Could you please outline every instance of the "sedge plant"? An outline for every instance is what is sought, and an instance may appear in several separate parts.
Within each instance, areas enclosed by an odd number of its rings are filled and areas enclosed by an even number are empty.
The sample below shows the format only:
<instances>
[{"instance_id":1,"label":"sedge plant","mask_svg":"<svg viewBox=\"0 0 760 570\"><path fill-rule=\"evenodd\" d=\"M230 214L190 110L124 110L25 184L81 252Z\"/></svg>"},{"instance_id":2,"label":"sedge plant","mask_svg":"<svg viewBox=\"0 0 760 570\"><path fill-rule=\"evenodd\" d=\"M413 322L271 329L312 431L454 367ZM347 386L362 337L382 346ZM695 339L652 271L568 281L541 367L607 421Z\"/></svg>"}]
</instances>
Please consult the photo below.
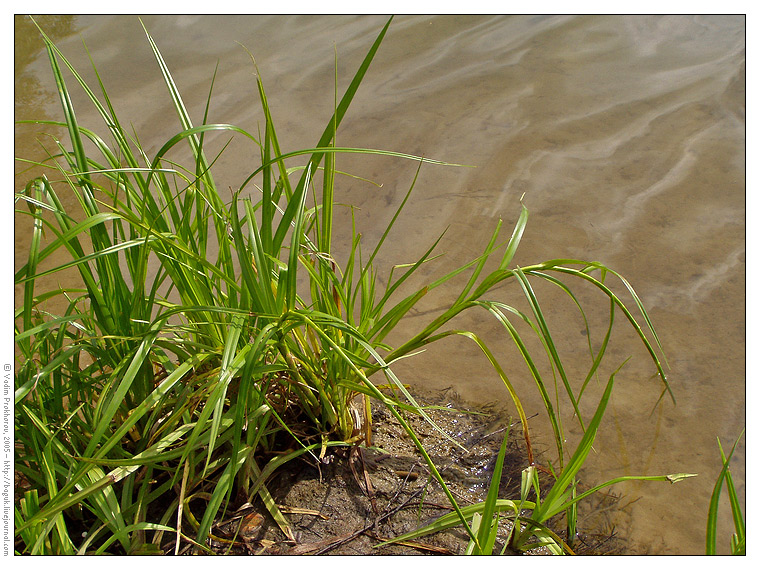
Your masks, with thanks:
<instances>
[{"instance_id":1,"label":"sedge plant","mask_svg":"<svg viewBox=\"0 0 760 570\"><path fill-rule=\"evenodd\" d=\"M152 156L123 128L99 79L100 98L41 29L66 120L38 122L67 129L71 148L54 137L47 161L35 165L50 173L34 179L16 197L33 223L28 262L16 272L16 282L23 290L23 305L16 310L16 341L20 356L15 389L18 472L30 490L15 511L21 553L46 554L101 552L116 544L126 553L151 551L161 545L165 532L203 551L216 517L239 488L251 500L258 494L286 535L293 536L264 483L279 465L305 452L322 457L329 446L355 443L370 424L355 404L357 393L384 401L406 426L397 407L425 414L378 353L382 340L411 306L408 300L387 308L388 297L412 274L410 269L394 280L379 301L375 295L374 253L362 264L359 239L355 234L346 272L341 273L331 255L332 197L336 153L369 152L434 163L398 153L335 147L336 131L387 30L390 20L373 44L314 148L288 153L281 152L261 80L256 78L265 122L262 137L228 124L207 124L208 103L201 126L194 126L155 42L145 30L182 128ZM245 136L259 151L261 164L225 203L210 171L218 156L207 159L203 140L213 130ZM107 138L79 124L62 68L72 75L106 125ZM78 271L82 286L39 291L37 282L70 268ZM367 377L381 370L409 400L401 403L382 394ZM306 206L316 171L322 170L323 200L311 210ZM179 144L188 144L194 162L184 168L166 156ZM297 289L299 269L309 275L311 299L303 300ZM275 453L283 432L300 447L284 456ZM70 260L43 271L37 268L52 255L68 254ZM82 210L79 215L64 207L59 192L70 192ZM260 200L239 195L258 174ZM84 542L71 539L71 524L89 526ZM306 166L288 169L286 159L307 156ZM46 306L52 301L63 302L64 310L54 315ZM202 517L192 511L203 503Z\"/></svg>"},{"instance_id":2,"label":"sedge plant","mask_svg":"<svg viewBox=\"0 0 760 570\"><path fill-rule=\"evenodd\" d=\"M24 299L15 312L18 365L15 375L16 468L26 492L14 509L19 554L150 553L185 546L207 553L215 522L235 500L262 501L289 540L293 531L266 487L269 477L286 462L306 453L321 461L332 447L371 443L370 398L384 404L405 429L452 504L455 520L467 530L472 551L485 552L491 544L492 517L504 510L504 501L489 494L488 509L460 507L404 415L418 413L436 426L393 371L392 364L447 336L460 336L476 343L499 375L520 418L528 452L532 455L527 420L516 388L486 344L474 332L446 328L463 311L484 310L499 320L527 363L549 414L558 448L561 489L553 500L534 503L536 529L560 507L570 509L582 496L566 498L583 457L564 462L564 433L550 389L509 317L526 322L537 333L556 373L555 386L564 386L587 437L593 440L598 416L585 423L530 281L537 278L556 284L579 305L564 278L591 282L610 302L610 316L621 311L649 352L666 390L670 390L660 360L661 347L641 301L627 281L601 263L559 259L520 268L510 267L529 216L524 206L510 238L500 241L500 221L481 256L411 293L405 287L422 264L431 261L439 238L415 261L396 265L382 288L374 261L417 182L417 174L379 242L367 256L354 225L345 261L333 251L337 159L344 153L391 156L424 164L448 164L396 152L337 146L337 131L389 27L390 19L375 39L312 149L282 150L261 76L256 79L263 124L255 135L232 124L208 122L214 80L199 124L194 123L154 39L145 31L181 129L151 155L123 125L95 68L96 86L89 85L41 29L63 112L63 121L36 121L38 125L64 128L69 143L50 136L46 160L31 165L45 170L16 194L19 215L29 216L32 227L27 262L14 275ZM470 275L456 300L412 337L393 348L385 339L428 292L460 275ZM210 154L211 134L239 137L251 144L260 164L229 194L217 185L214 167L225 147ZM105 125L104 135L79 123L65 75L72 77ZM517 281L530 305L533 318L492 297L496 286L507 280ZM620 279L643 318L642 323L606 282L607 274ZM64 270L78 272L78 287L41 285ZM610 332L595 355L584 388L602 360ZM78 209L64 206L63 194L73 197ZM507 507L518 512L529 505L523 500ZM174 157L189 149L189 163Z\"/></svg>"}]
</instances>

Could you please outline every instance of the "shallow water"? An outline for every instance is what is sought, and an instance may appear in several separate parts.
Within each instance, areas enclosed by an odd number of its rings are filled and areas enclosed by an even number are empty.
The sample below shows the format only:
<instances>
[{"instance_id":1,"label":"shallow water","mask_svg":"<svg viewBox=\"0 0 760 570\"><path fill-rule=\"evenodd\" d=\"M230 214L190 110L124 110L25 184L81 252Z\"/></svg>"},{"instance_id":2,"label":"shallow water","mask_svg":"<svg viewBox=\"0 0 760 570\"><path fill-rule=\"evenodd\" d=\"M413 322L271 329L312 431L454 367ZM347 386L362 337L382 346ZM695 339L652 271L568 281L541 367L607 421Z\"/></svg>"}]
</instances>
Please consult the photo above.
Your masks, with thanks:
<instances>
[{"instance_id":1,"label":"shallow water","mask_svg":"<svg viewBox=\"0 0 760 570\"><path fill-rule=\"evenodd\" d=\"M671 486L666 483L629 484L615 488L633 503L620 516L618 532L649 553L696 554L704 552L704 530L710 493L720 467L716 436L728 447L745 425L745 22L743 17L545 16L397 16L339 132L338 145L388 149L474 166L468 169L425 165L411 200L380 260L381 265L414 260L448 227L439 249L447 255L423 272L431 279L481 253L500 217L507 236L519 214L521 195L531 214L515 263L523 266L553 258L600 260L627 277L642 297L666 350L676 405L666 399L656 407L661 390L649 360L632 335L619 325L608 360L615 366L632 354L633 358L616 379L615 394L583 479L597 482L621 474L699 473L699 477ZM209 122L232 122L253 133L261 122L252 63L238 41L254 54L269 97L281 145L287 150L314 145L332 112L335 52L340 89L344 88L387 18L332 16L148 16L143 21L159 45L192 114L200 122L214 67L219 62ZM90 16L41 19L80 72L90 69L81 41L85 40L123 124L132 124L147 149L154 151L179 129L137 17ZM505 389L475 346L453 340L401 364L397 370L405 382L431 389L452 386L463 398L478 403L507 402ZM398 160L340 157L339 168L383 184L381 188L349 178L339 180L339 201L359 206L357 221L368 243L378 239L415 175L416 164ZM16 19L16 119L60 117L46 58L28 22ZM583 321L561 292L540 290L570 373L583 374L587 356ZM528 416L542 409L519 357L491 317L474 313L455 324L480 333L492 345L523 395ZM237 186L257 165L255 148L234 144L218 163L219 186ZM440 288L398 332L413 332L459 291ZM596 340L603 337L607 304L580 287ZM36 154L31 128L19 127L16 136L16 156ZM732 468L742 501L745 493L745 447L740 445ZM732 518L724 502L719 527L719 547L725 552ZM16 265L25 262L24 220L17 220ZM78 118L87 126L102 128L78 95ZM534 423L534 437L549 449L546 425ZM504 301L516 300L514 287L499 288ZM29 177L21 174L15 182L18 191Z\"/></svg>"}]
</instances>

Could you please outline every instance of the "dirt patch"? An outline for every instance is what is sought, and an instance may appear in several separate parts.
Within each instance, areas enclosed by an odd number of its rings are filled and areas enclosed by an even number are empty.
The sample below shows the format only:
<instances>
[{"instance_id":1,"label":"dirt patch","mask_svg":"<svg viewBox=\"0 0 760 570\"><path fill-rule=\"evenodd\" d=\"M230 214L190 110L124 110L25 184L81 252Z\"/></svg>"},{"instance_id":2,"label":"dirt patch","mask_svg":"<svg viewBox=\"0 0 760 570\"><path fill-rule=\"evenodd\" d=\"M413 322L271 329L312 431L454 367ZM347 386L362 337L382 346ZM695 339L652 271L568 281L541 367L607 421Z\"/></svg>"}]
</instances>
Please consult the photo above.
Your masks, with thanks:
<instances>
[{"instance_id":1,"label":"dirt patch","mask_svg":"<svg viewBox=\"0 0 760 570\"><path fill-rule=\"evenodd\" d=\"M295 555L299 554L380 555L433 554L455 555L464 553L468 540L466 532L458 527L422 537L410 542L383 546L382 542L420 527L453 510L449 501L401 425L386 409L373 405L373 439L371 447L337 448L321 462L305 455L287 464L273 476L267 486L275 501L290 523L292 537L287 537L261 504L247 505L216 525L212 533L220 539L211 545L219 553L238 555L251 554ZM461 506L484 500L498 451L510 419L494 410L471 410L450 391L421 395L422 402L447 408L428 411L431 417L451 439L441 434L420 417L409 414L407 418ZM519 499L521 472L528 464L520 427L518 423L512 426L500 489L500 498ZM575 552L585 554L621 553L626 545L615 536L614 528L581 536ZM615 507L615 496L603 495L584 509L602 513ZM510 523L505 522L496 545L501 552ZM541 488L550 488L551 476L544 474ZM555 530L563 537L561 521L557 521Z\"/></svg>"}]
</instances>

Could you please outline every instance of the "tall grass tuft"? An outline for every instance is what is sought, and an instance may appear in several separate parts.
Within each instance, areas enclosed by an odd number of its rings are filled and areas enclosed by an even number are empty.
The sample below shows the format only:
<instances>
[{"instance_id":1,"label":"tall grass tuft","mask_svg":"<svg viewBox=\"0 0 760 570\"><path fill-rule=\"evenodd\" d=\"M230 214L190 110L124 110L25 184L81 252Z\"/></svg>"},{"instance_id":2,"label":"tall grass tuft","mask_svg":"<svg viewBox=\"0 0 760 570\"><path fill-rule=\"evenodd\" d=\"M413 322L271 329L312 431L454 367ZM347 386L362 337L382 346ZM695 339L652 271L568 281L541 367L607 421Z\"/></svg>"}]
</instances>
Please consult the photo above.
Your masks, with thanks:
<instances>
[{"instance_id":1,"label":"tall grass tuft","mask_svg":"<svg viewBox=\"0 0 760 570\"><path fill-rule=\"evenodd\" d=\"M438 240L416 261L395 267L385 288L379 284L374 261L417 182L417 175L379 242L367 256L354 226L346 260L337 259L332 248L336 159L343 153L387 155L420 163L447 164L396 152L336 146L336 133L391 23L390 19L375 39L313 148L285 152L280 146L261 76L256 78L263 123L255 135L233 125L207 123L211 92L200 124L193 121L154 39L145 31L181 129L151 155L120 123L102 81L90 86L41 29L63 112L63 121L37 121L40 125L65 127L69 142L54 139L41 166L47 173L29 182L15 198L32 222L28 260L14 275L23 292L23 305L15 311L19 363L15 378L16 467L26 492L15 508L17 552L35 554L146 553L187 546L204 553L216 519L235 501L260 499L290 540L293 532L267 489L268 478L286 462L306 453L321 461L332 447L371 443L370 398L383 403L407 431L453 505L452 520L468 531L471 551L486 552L493 544L490 518L509 507L517 517L527 500L506 503L490 494L483 509L461 508L405 418L407 412L429 417L392 370L393 363L453 334L469 339L481 349L501 379L518 414L532 463L528 423L517 389L487 345L474 332L446 328L463 311L484 310L498 320L523 357L546 407L558 453L558 482L542 503L535 501L526 533L516 533L512 545L522 549L531 535L541 538L544 520L575 505L586 495L568 495L599 425L613 380L592 419L584 419L577 401L605 354L609 331L578 393L571 386L534 290L535 279L556 284L580 307L566 280L591 282L610 306L609 330L616 312L622 313L649 353L666 391L670 391L660 359L661 346L642 303L626 280L601 263L559 259L520 268L510 266L529 217L524 205L510 238L500 241L501 221L480 257L395 301L419 266L431 260ZM248 140L260 164L229 194L218 187L212 172L220 154L209 157L205 139L216 132ZM455 301L416 334L396 347L385 344L390 332L428 292L462 274L470 276ZM557 403L564 390L585 433L582 444L568 460ZM63 70L85 94L106 127L102 135L79 123ZM527 323L540 340L556 376L545 379L512 319ZM491 296L495 286L506 280L516 281L529 305L528 315ZM41 279L65 270L77 270L81 286L41 289ZM619 279L641 316L637 317L606 282L609 276ZM182 165L169 157L177 148L189 149L191 160ZM64 208L63 193L76 198L77 210ZM69 259L43 271L45 260ZM497 269L484 273L490 259ZM481 525L471 522L477 510Z\"/></svg>"}]
</instances>

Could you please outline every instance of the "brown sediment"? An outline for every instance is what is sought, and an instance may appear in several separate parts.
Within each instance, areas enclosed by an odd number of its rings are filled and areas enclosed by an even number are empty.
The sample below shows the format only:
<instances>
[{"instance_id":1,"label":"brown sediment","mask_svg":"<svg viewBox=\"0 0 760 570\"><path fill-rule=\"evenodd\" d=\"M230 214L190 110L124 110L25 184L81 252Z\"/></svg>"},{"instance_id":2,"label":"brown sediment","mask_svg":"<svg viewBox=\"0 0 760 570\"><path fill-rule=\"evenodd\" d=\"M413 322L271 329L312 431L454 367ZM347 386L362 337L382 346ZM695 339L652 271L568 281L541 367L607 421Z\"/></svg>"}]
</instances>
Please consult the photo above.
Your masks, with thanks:
<instances>
[{"instance_id":1,"label":"brown sediment","mask_svg":"<svg viewBox=\"0 0 760 570\"><path fill-rule=\"evenodd\" d=\"M458 527L397 544L382 546L382 542L420 527L451 511L452 507L439 485L431 476L426 464L399 422L382 406L373 406L373 448L337 448L324 462L306 455L285 465L267 484L276 503L289 521L293 539L288 539L262 504L249 505L217 522L211 532L218 540L211 542L211 548L220 553L237 555L258 554L291 555L391 555L422 554L455 555L464 553L468 540L467 532ZM449 409L432 409L427 412L451 439L441 434L421 417L411 415L407 418L461 506L484 500L490 481L495 459L510 420L506 415L482 410L477 413L466 412L451 392L426 395L421 401L439 406L446 400ZM500 491L501 498L519 499L521 471L529 465L519 424L511 428ZM582 536L575 548L576 553L597 554L623 552L625 545L614 533L613 528L599 534ZM511 523L505 521L497 547L503 544ZM548 489L551 483L550 475L542 475L542 489ZM561 523L555 530L562 536Z\"/></svg>"}]
</instances>

